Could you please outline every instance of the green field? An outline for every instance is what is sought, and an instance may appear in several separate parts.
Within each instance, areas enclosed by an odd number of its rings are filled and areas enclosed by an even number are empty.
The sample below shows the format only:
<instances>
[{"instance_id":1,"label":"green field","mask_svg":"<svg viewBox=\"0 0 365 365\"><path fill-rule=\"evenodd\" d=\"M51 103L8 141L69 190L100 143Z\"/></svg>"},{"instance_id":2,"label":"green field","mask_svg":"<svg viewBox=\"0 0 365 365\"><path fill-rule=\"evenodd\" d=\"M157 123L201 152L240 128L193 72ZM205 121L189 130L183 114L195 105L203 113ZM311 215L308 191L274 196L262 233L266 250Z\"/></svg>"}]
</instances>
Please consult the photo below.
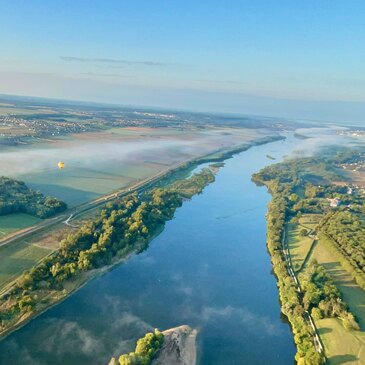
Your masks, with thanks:
<instances>
[{"instance_id":1,"label":"green field","mask_svg":"<svg viewBox=\"0 0 365 365\"><path fill-rule=\"evenodd\" d=\"M294 223L289 223L287 226L287 235L288 245L290 252L291 257L294 270L296 271L300 270L305 259L309 251L312 246L314 239L313 237L305 236L304 237L300 235L300 230L304 228L309 231L315 229L316 225L317 225L321 215L310 214L306 214L301 217L298 224Z\"/></svg>"},{"instance_id":2,"label":"green field","mask_svg":"<svg viewBox=\"0 0 365 365\"><path fill-rule=\"evenodd\" d=\"M327 363L330 365L352 364L353 365L365 364L365 333L356 331L346 331L342 325L341 320L334 318L329 318L316 321L320 336L325 347L326 354L330 354Z\"/></svg>"},{"instance_id":3,"label":"green field","mask_svg":"<svg viewBox=\"0 0 365 365\"><path fill-rule=\"evenodd\" d=\"M35 217L27 214L21 213L12 214L8 215L0 216L0 239L11 233L31 226L36 224L42 220Z\"/></svg>"},{"instance_id":4,"label":"green field","mask_svg":"<svg viewBox=\"0 0 365 365\"><path fill-rule=\"evenodd\" d=\"M202 130L192 129L180 130L172 128L139 128L115 128L108 130L69 135L55 138L50 138L19 146L12 146L0 151L0 175L11 177L23 181L31 188L64 201L71 207L90 200L132 184L139 180L149 177L185 161L214 152L218 149L230 148L255 139L266 134L242 128L233 129L229 128L209 128ZM59 161L65 162L64 170L59 170L57 165Z\"/></svg>"},{"instance_id":5,"label":"green field","mask_svg":"<svg viewBox=\"0 0 365 365\"><path fill-rule=\"evenodd\" d=\"M316 325L325 348L326 355L328 359L328 364L332 365L347 364L365 364L365 292L356 284L352 278L328 249L325 243L321 240L317 242L312 246L313 238L307 237L301 237L299 233L302 228L310 230L315 229L320 217L319 215L311 215L307 214L300 218L299 224L289 223L287 227L287 238L294 269L301 268L304 260L308 261L314 259L325 268L330 275L341 292L343 300L349 305L351 311L356 317L361 327L361 331L349 331L344 328L340 319L332 318L328 318L320 320L316 320Z\"/></svg>"},{"instance_id":6,"label":"green field","mask_svg":"<svg viewBox=\"0 0 365 365\"><path fill-rule=\"evenodd\" d=\"M297 271L301 268L303 262L311 246L313 241L314 240L307 236L304 237L300 236L300 231L303 227L297 224L289 223L287 227L287 235L288 245L290 252L291 257L294 270Z\"/></svg>"},{"instance_id":7,"label":"green field","mask_svg":"<svg viewBox=\"0 0 365 365\"><path fill-rule=\"evenodd\" d=\"M309 230L311 230L315 229L319 222L321 218L321 215L319 214L305 214L299 219L300 225Z\"/></svg>"},{"instance_id":8,"label":"green field","mask_svg":"<svg viewBox=\"0 0 365 365\"><path fill-rule=\"evenodd\" d=\"M324 266L333 279L336 285L341 291L343 299L349 306L351 311L356 317L361 327L361 331L347 331L342 325L338 319L332 318L315 321L318 328L325 346L326 352L329 356L329 364L365 364L365 292L356 284L348 273L342 267L323 242L319 241L313 251L311 257L317 260L319 264Z\"/></svg>"},{"instance_id":9,"label":"green field","mask_svg":"<svg viewBox=\"0 0 365 365\"><path fill-rule=\"evenodd\" d=\"M28 269L35 264L42 258L52 252L52 250L23 242L17 242L1 247L0 248L0 288L12 281L18 276L25 270Z\"/></svg>"},{"instance_id":10,"label":"green field","mask_svg":"<svg viewBox=\"0 0 365 365\"><path fill-rule=\"evenodd\" d=\"M365 293L354 281L348 272L343 268L339 262L327 248L323 241L319 241L313 251L312 258L316 259L318 263L324 266L333 279L336 285L341 290L344 301L350 306L351 311L357 318L362 329L365 330Z\"/></svg>"}]
</instances>

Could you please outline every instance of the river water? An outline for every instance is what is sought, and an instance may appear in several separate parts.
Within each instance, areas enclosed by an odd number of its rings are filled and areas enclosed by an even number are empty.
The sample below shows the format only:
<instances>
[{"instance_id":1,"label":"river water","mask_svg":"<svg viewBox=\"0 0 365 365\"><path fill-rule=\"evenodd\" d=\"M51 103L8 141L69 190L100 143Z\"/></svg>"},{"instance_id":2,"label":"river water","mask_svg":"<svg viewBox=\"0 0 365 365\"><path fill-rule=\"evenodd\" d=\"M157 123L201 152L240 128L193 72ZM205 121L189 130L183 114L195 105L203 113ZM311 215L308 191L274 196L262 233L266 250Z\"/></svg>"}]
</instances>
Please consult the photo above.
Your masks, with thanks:
<instances>
[{"instance_id":1,"label":"river water","mask_svg":"<svg viewBox=\"0 0 365 365\"><path fill-rule=\"evenodd\" d=\"M163 232L152 241L148 249L104 275L93 280L73 295L0 342L0 364L45 365L106 365L111 356L133 349L135 340L152 328L165 329L179 325L187 324L199 330L198 341L199 365L266 364L293 364L295 350L289 326L281 317L276 284L265 242L266 229L265 214L270 197L265 188L256 186L251 181L251 174L274 161L268 159L267 154L280 160L283 155L290 153L300 141L288 137L288 140L254 147L229 159L217 175L215 183L208 186L201 195L196 196L177 210L174 219L168 222Z\"/></svg>"}]
</instances>

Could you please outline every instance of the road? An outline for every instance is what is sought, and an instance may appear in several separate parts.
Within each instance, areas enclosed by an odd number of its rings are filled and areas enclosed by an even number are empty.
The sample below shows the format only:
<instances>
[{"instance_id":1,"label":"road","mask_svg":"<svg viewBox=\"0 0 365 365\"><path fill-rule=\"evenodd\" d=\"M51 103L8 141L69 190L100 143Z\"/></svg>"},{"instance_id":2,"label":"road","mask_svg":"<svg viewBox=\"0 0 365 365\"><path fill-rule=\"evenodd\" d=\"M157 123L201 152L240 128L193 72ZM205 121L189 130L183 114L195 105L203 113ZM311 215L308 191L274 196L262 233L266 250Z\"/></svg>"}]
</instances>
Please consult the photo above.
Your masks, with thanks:
<instances>
[{"instance_id":1,"label":"road","mask_svg":"<svg viewBox=\"0 0 365 365\"><path fill-rule=\"evenodd\" d=\"M0 248L14 242L48 230L50 228L59 224L65 224L72 227L70 221L78 217L87 212L91 211L104 204L115 199L115 198L124 196L134 192L140 192L148 188L155 183L167 176L171 173L178 170L185 165L196 162L203 158L220 152L227 151L227 149L219 149L212 152L205 156L196 157L174 165L169 168L158 173L150 177L144 179L136 183L113 192L109 193L89 202L83 203L75 207L70 208L55 217L43 220L43 221L36 225L14 233L0 240ZM246 145L245 143L244 145L236 146L235 149L239 149Z\"/></svg>"}]
</instances>

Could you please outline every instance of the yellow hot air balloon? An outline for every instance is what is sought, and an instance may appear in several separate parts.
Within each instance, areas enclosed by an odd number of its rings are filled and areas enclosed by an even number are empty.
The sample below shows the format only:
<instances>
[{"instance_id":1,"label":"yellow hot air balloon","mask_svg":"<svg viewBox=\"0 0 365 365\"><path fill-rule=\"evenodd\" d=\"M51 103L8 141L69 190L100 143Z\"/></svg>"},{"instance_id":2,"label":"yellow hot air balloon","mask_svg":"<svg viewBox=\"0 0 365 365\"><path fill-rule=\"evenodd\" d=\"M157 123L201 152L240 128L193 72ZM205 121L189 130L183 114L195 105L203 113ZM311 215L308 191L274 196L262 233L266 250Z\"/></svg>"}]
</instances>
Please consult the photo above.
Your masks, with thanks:
<instances>
[{"instance_id":1,"label":"yellow hot air balloon","mask_svg":"<svg viewBox=\"0 0 365 365\"><path fill-rule=\"evenodd\" d=\"M64 169L65 165L65 163L61 161L59 162L58 163L58 168L60 169Z\"/></svg>"}]
</instances>

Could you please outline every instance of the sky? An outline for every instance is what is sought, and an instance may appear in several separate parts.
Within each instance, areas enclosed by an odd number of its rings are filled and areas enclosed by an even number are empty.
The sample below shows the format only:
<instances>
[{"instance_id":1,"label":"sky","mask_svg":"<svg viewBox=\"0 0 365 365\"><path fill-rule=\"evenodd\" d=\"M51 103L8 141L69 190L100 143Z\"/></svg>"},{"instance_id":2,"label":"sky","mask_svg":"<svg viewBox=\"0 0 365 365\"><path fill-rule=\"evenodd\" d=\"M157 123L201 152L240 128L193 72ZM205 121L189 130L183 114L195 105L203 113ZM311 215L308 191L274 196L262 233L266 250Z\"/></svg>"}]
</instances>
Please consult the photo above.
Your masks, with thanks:
<instances>
[{"instance_id":1,"label":"sky","mask_svg":"<svg viewBox=\"0 0 365 365\"><path fill-rule=\"evenodd\" d=\"M135 0L131 1L121 0L0 0L0 93L113 103L124 105L138 105L193 110L279 116L307 119L365 123L365 2L361 0L254 0Z\"/></svg>"}]
</instances>

